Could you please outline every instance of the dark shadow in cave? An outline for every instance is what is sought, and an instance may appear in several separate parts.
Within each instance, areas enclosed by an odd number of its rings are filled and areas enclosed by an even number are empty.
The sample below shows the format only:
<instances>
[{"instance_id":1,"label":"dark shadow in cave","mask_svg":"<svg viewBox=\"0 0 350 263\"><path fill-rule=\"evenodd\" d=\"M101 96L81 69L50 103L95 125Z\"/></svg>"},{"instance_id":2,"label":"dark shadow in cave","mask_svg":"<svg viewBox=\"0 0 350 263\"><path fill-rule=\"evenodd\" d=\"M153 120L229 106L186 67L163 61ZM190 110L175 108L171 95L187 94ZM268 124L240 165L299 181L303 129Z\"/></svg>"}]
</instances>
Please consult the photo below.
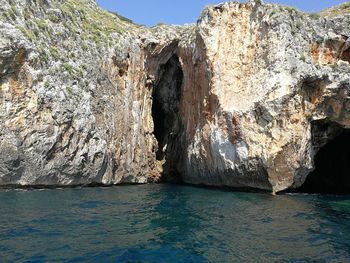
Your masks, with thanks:
<instances>
[{"instance_id":1,"label":"dark shadow in cave","mask_svg":"<svg viewBox=\"0 0 350 263\"><path fill-rule=\"evenodd\" d=\"M309 174L304 184L298 190L299 192L314 193L337 194L350 194L350 156L349 152L350 146L350 129L345 129L335 123L323 120L321 121L314 121L312 129L312 139L315 150L319 149L315 157L314 162L315 170Z\"/></svg>"},{"instance_id":2,"label":"dark shadow in cave","mask_svg":"<svg viewBox=\"0 0 350 263\"><path fill-rule=\"evenodd\" d=\"M181 97L181 88L183 80L183 71L177 55L173 55L166 63L159 68L158 78L153 91L153 96L152 115L154 123L154 134L158 143L158 148L156 152L156 157L158 161L164 161L162 181L181 182L181 177L177 167L180 157L180 136L182 128L181 121L179 114L179 105Z\"/></svg>"}]
</instances>

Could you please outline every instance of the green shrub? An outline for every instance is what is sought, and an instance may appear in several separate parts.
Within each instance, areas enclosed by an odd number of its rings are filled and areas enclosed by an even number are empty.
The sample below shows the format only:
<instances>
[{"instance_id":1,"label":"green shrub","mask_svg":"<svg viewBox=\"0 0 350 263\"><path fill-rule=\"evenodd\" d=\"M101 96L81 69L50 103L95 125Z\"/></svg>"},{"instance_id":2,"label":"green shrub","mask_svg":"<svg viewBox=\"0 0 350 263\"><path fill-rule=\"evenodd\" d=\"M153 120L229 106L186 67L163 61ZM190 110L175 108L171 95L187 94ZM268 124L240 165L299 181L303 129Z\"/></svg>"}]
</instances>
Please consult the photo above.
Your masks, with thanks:
<instances>
[{"instance_id":1,"label":"green shrub","mask_svg":"<svg viewBox=\"0 0 350 263\"><path fill-rule=\"evenodd\" d=\"M46 21L44 20L37 20L36 23L39 29L43 31L46 30L47 26Z\"/></svg>"},{"instance_id":2,"label":"green shrub","mask_svg":"<svg viewBox=\"0 0 350 263\"><path fill-rule=\"evenodd\" d=\"M297 9L292 7L286 6L285 9L286 10L291 13L294 12L298 12L298 10Z\"/></svg>"},{"instance_id":3,"label":"green shrub","mask_svg":"<svg viewBox=\"0 0 350 263\"><path fill-rule=\"evenodd\" d=\"M40 35L40 32L38 28L34 28L31 32L37 37L41 36Z\"/></svg>"},{"instance_id":4,"label":"green shrub","mask_svg":"<svg viewBox=\"0 0 350 263\"><path fill-rule=\"evenodd\" d=\"M15 5L13 3L11 6L11 10L14 15L16 16L17 10Z\"/></svg>"},{"instance_id":5,"label":"green shrub","mask_svg":"<svg viewBox=\"0 0 350 263\"><path fill-rule=\"evenodd\" d=\"M34 33L31 31L21 26L17 26L16 28L20 30L25 36L26 38L32 42L34 42L36 38L35 37Z\"/></svg>"},{"instance_id":6,"label":"green shrub","mask_svg":"<svg viewBox=\"0 0 350 263\"><path fill-rule=\"evenodd\" d=\"M109 12L116 16L122 21L128 23L134 23L132 20L125 17L121 15L116 12Z\"/></svg>"},{"instance_id":7,"label":"green shrub","mask_svg":"<svg viewBox=\"0 0 350 263\"><path fill-rule=\"evenodd\" d=\"M15 11L14 13L12 9L11 9L9 10L8 10L6 14L7 14L7 16L13 20L16 20L16 16Z\"/></svg>"},{"instance_id":8,"label":"green shrub","mask_svg":"<svg viewBox=\"0 0 350 263\"><path fill-rule=\"evenodd\" d=\"M309 16L311 19L319 19L321 17L320 14L316 13L310 13Z\"/></svg>"},{"instance_id":9,"label":"green shrub","mask_svg":"<svg viewBox=\"0 0 350 263\"><path fill-rule=\"evenodd\" d=\"M42 51L40 55L41 60L45 62L46 64L49 60L49 57L47 53L44 51Z\"/></svg>"},{"instance_id":10,"label":"green shrub","mask_svg":"<svg viewBox=\"0 0 350 263\"><path fill-rule=\"evenodd\" d=\"M51 13L51 14L48 15L48 19L52 22L55 23L59 23L60 22L60 18L57 16Z\"/></svg>"},{"instance_id":11,"label":"green shrub","mask_svg":"<svg viewBox=\"0 0 350 263\"><path fill-rule=\"evenodd\" d=\"M74 93L72 88L70 87L66 87L67 94L70 96L73 96Z\"/></svg>"},{"instance_id":12,"label":"green shrub","mask_svg":"<svg viewBox=\"0 0 350 263\"><path fill-rule=\"evenodd\" d=\"M34 26L33 22L30 20L26 20L25 23L28 28L30 28Z\"/></svg>"},{"instance_id":13,"label":"green shrub","mask_svg":"<svg viewBox=\"0 0 350 263\"><path fill-rule=\"evenodd\" d=\"M60 53L56 47L51 46L49 50L50 50L50 53L52 57L56 60L60 59Z\"/></svg>"},{"instance_id":14,"label":"green shrub","mask_svg":"<svg viewBox=\"0 0 350 263\"><path fill-rule=\"evenodd\" d=\"M63 66L64 70L68 72L70 74L74 73L73 72L73 66L67 63L63 64Z\"/></svg>"},{"instance_id":15,"label":"green shrub","mask_svg":"<svg viewBox=\"0 0 350 263\"><path fill-rule=\"evenodd\" d=\"M30 22L31 22L31 12L26 8L25 8L23 14L24 17L27 23L27 21Z\"/></svg>"},{"instance_id":16,"label":"green shrub","mask_svg":"<svg viewBox=\"0 0 350 263\"><path fill-rule=\"evenodd\" d=\"M342 4L338 7L341 9L345 9L350 8L350 2L348 2L343 4Z\"/></svg>"}]
</instances>

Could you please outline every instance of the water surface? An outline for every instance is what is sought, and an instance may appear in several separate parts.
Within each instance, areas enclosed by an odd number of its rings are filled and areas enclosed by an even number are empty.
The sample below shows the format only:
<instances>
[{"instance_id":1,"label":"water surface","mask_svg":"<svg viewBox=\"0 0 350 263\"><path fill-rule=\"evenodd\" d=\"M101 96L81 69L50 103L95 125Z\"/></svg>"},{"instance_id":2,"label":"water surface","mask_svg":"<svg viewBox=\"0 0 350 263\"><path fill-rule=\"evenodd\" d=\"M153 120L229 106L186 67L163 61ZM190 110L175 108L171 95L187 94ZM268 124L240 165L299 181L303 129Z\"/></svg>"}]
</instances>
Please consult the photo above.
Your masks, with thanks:
<instances>
[{"instance_id":1,"label":"water surface","mask_svg":"<svg viewBox=\"0 0 350 263\"><path fill-rule=\"evenodd\" d=\"M166 185L141 185L106 188L91 188L23 191L0 191L0 262L63 262L243 262L350 262L350 196L294 195L271 196L267 194L230 192L186 186Z\"/></svg>"}]
</instances>

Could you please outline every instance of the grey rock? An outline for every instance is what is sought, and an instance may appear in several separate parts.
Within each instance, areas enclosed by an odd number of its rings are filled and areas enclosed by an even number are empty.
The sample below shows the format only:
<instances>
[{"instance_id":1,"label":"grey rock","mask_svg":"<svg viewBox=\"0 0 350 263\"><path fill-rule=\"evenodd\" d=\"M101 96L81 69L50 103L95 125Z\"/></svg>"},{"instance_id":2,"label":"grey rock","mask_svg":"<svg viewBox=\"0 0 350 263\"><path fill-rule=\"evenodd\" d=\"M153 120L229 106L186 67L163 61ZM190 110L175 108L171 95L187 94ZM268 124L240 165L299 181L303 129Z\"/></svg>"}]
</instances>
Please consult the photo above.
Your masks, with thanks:
<instances>
[{"instance_id":1,"label":"grey rock","mask_svg":"<svg viewBox=\"0 0 350 263\"><path fill-rule=\"evenodd\" d=\"M252 1L246 4L231 2L209 7L204 10L196 25L143 27L103 10L93 0L41 1L2 1L0 16L0 185L61 185L139 183L157 182L161 180L181 180L188 183L221 186L257 188L273 192L299 187L314 168L314 158L322 143L312 142L312 127L318 120L327 120L344 128L350 128L349 74L350 68L350 16L333 9L315 17L289 8Z\"/></svg>"}]
</instances>

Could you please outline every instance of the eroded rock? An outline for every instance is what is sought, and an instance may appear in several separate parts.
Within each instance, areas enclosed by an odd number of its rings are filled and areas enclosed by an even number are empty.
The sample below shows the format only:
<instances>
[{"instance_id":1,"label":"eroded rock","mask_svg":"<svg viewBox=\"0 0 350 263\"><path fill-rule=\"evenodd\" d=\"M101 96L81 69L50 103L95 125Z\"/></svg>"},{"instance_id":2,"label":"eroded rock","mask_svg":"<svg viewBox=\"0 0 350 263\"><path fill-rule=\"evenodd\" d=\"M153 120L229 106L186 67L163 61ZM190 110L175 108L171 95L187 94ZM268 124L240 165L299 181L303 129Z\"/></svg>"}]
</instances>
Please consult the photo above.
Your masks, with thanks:
<instances>
[{"instance_id":1,"label":"eroded rock","mask_svg":"<svg viewBox=\"0 0 350 263\"><path fill-rule=\"evenodd\" d=\"M350 70L349 57L350 15L314 17L295 10L274 5L263 5L258 0L243 4L231 2L205 9L196 25L176 26L159 26L151 29L133 24L99 8L93 0L69 1L46 1L45 6L33 1L15 1L11 7L7 2L2 5L0 37L0 120L0 185L69 185L99 183L105 184L158 182L162 179L196 184L261 189L274 192L300 187L315 166L314 160L317 153L326 142L315 143L312 123L323 120L334 123L343 129L350 128L349 74Z\"/></svg>"}]
</instances>

